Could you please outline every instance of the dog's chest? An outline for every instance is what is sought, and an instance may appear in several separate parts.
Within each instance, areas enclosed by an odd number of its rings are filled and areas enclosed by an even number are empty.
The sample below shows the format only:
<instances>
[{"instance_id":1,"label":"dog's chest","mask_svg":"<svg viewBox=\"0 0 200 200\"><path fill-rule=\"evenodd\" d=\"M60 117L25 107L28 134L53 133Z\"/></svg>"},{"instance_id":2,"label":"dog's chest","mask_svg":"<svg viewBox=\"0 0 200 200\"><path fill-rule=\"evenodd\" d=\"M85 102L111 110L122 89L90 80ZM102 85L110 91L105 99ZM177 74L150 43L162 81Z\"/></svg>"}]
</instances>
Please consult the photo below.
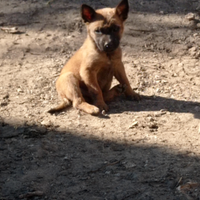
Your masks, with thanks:
<instances>
[{"instance_id":1,"label":"dog's chest","mask_svg":"<svg viewBox=\"0 0 200 200\"><path fill-rule=\"evenodd\" d=\"M107 87L107 85L110 85L112 81L114 73L114 67L113 63L109 60L103 64L100 69L97 76L98 77L98 81L101 89L102 88Z\"/></svg>"},{"instance_id":2,"label":"dog's chest","mask_svg":"<svg viewBox=\"0 0 200 200\"><path fill-rule=\"evenodd\" d=\"M111 60L109 59L107 59L106 62L101 63L101 65L100 69L98 73L98 77L102 79L105 79L111 77L109 76L113 76L114 72L114 66Z\"/></svg>"}]
</instances>

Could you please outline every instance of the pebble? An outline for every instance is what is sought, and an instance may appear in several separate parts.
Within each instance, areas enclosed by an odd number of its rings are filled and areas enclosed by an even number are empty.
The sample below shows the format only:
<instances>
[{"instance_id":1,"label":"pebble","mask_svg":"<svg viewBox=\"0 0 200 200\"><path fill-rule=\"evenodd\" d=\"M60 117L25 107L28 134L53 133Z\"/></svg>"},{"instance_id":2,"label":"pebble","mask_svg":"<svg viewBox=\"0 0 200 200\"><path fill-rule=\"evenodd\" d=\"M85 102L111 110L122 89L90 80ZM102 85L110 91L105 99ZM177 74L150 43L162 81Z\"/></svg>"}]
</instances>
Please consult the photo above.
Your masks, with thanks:
<instances>
[{"instance_id":1,"label":"pebble","mask_svg":"<svg viewBox=\"0 0 200 200\"><path fill-rule=\"evenodd\" d=\"M43 120L41 123L41 125L49 127L50 125L51 127L51 121L49 120Z\"/></svg>"},{"instance_id":2,"label":"pebble","mask_svg":"<svg viewBox=\"0 0 200 200\"><path fill-rule=\"evenodd\" d=\"M154 120L150 115L149 117L146 118L151 122L155 121Z\"/></svg>"},{"instance_id":3,"label":"pebble","mask_svg":"<svg viewBox=\"0 0 200 200\"><path fill-rule=\"evenodd\" d=\"M195 56L197 51L197 47L191 47L189 50L190 55Z\"/></svg>"},{"instance_id":4,"label":"pebble","mask_svg":"<svg viewBox=\"0 0 200 200\"><path fill-rule=\"evenodd\" d=\"M50 101L47 100L43 101L43 104L48 104L49 102Z\"/></svg>"},{"instance_id":5,"label":"pebble","mask_svg":"<svg viewBox=\"0 0 200 200\"><path fill-rule=\"evenodd\" d=\"M185 17L186 19L190 21L190 20L194 20L195 18L195 14L193 13L188 13Z\"/></svg>"},{"instance_id":6,"label":"pebble","mask_svg":"<svg viewBox=\"0 0 200 200\"><path fill-rule=\"evenodd\" d=\"M149 128L154 129L158 129L158 125L155 123L151 123L149 126Z\"/></svg>"},{"instance_id":7,"label":"pebble","mask_svg":"<svg viewBox=\"0 0 200 200\"><path fill-rule=\"evenodd\" d=\"M183 67L185 65L183 63L179 63L178 66L179 67Z\"/></svg>"},{"instance_id":8,"label":"pebble","mask_svg":"<svg viewBox=\"0 0 200 200\"><path fill-rule=\"evenodd\" d=\"M161 91L160 88L157 88L156 91L158 93L162 92Z\"/></svg>"},{"instance_id":9,"label":"pebble","mask_svg":"<svg viewBox=\"0 0 200 200\"><path fill-rule=\"evenodd\" d=\"M128 169L136 167L136 164L131 162L125 162L123 163L127 170Z\"/></svg>"},{"instance_id":10,"label":"pebble","mask_svg":"<svg viewBox=\"0 0 200 200\"><path fill-rule=\"evenodd\" d=\"M20 88L18 88L17 91L18 93L22 93L24 91Z\"/></svg>"}]
</instances>

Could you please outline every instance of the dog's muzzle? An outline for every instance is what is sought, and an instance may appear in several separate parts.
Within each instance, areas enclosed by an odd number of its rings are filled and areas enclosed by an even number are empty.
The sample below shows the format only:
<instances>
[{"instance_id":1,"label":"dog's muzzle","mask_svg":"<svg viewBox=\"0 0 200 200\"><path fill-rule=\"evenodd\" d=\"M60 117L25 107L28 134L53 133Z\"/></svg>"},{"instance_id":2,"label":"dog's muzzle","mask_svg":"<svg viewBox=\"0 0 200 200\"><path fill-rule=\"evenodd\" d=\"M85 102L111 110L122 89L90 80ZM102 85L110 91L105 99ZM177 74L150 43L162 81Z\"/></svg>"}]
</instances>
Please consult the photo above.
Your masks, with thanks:
<instances>
[{"instance_id":1,"label":"dog's muzzle","mask_svg":"<svg viewBox=\"0 0 200 200\"><path fill-rule=\"evenodd\" d=\"M118 48L119 44L119 40L115 38L111 38L111 39L105 42L103 47L104 51L108 53L113 51Z\"/></svg>"}]
</instances>

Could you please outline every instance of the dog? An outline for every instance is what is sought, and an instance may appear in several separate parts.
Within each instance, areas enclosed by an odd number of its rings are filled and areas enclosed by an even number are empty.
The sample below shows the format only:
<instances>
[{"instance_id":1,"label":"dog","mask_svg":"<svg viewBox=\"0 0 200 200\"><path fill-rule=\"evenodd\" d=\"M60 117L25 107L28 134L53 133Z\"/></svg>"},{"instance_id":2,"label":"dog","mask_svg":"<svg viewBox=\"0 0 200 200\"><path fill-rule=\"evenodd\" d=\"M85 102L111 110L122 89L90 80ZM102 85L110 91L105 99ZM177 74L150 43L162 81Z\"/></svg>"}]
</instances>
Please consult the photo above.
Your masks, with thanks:
<instances>
[{"instance_id":1,"label":"dog","mask_svg":"<svg viewBox=\"0 0 200 200\"><path fill-rule=\"evenodd\" d=\"M133 91L127 78L122 60L122 52L120 46L120 42L124 29L124 23L128 16L129 8L128 0L123 0L114 8L106 8L95 10L91 7L85 4L81 5L81 12L82 18L87 28L87 38L81 47L69 60L63 68L59 77L56 83L56 89L63 102L55 108L49 110L49 113L54 113L62 110L70 105L91 115L97 115L102 111L108 111L108 106L106 103L123 94L129 99L134 100L140 100L140 96ZM118 81L120 83L112 88L110 87L114 76Z\"/></svg>"}]
</instances>

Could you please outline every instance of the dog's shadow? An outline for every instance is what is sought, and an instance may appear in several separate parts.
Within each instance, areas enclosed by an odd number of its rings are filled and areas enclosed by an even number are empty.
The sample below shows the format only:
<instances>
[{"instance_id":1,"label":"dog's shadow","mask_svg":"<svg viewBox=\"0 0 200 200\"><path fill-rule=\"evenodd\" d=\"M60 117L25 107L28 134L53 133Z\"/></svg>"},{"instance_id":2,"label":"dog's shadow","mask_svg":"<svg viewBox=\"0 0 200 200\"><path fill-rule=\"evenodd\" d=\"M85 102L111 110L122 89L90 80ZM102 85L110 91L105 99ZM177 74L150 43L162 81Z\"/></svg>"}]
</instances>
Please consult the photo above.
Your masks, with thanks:
<instances>
[{"instance_id":1,"label":"dog's shadow","mask_svg":"<svg viewBox=\"0 0 200 200\"><path fill-rule=\"evenodd\" d=\"M155 111L166 110L170 112L183 113L191 113L193 114L195 118L200 118L200 102L196 102L190 101L179 100L157 96L141 96L142 100L138 102L125 100L124 98L121 98L109 104L109 112L110 114L126 112L127 111L133 112L150 111Z\"/></svg>"}]
</instances>

